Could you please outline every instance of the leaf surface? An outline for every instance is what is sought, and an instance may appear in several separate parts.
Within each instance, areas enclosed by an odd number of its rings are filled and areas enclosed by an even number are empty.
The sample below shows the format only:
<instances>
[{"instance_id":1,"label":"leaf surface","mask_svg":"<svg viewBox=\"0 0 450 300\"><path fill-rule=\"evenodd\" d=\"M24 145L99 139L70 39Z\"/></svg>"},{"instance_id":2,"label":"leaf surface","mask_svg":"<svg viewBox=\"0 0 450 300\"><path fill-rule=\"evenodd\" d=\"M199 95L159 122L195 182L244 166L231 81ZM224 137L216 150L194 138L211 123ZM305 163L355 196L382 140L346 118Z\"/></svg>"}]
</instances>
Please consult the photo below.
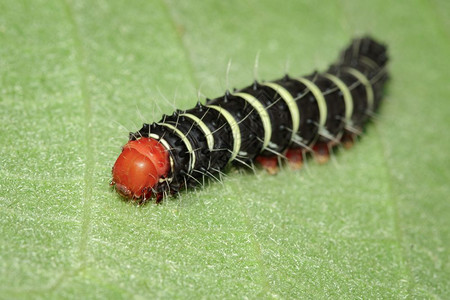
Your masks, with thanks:
<instances>
[{"instance_id":1,"label":"leaf surface","mask_svg":"<svg viewBox=\"0 0 450 300\"><path fill-rule=\"evenodd\" d=\"M0 211L0 297L6 298L301 298L449 298L450 165L449 160L450 78L448 4L444 1L318 1L143 1L139 4L122 1L84 1L4 0L0 5ZM176 108L190 108L196 101L199 88L203 96L216 97L228 87L245 87L256 75L260 79L275 79L286 72L299 75L326 68L353 36L369 33L389 45L391 78L381 113L355 148L338 151L328 165L320 166L311 161L303 171L282 170L277 176L232 171L220 182L212 182L199 190L189 191L158 206L152 204L140 207L124 202L108 187L111 168L128 133ZM259 64L255 73L255 59L259 54Z\"/></svg>"}]
</instances>

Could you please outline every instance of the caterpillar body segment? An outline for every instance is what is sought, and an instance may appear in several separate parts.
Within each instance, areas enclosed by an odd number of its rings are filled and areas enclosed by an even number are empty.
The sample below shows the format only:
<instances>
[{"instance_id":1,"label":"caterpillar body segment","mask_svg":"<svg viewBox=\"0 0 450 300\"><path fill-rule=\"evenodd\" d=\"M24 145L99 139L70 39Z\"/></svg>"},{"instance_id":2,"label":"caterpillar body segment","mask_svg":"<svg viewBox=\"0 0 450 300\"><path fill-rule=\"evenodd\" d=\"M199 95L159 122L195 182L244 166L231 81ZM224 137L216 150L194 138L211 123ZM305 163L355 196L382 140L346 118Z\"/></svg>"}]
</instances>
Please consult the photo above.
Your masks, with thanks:
<instances>
[{"instance_id":1,"label":"caterpillar body segment","mask_svg":"<svg viewBox=\"0 0 450 300\"><path fill-rule=\"evenodd\" d=\"M183 189L204 183L206 177L217 178L228 164L251 165L256 160L272 173L276 172L280 157L287 158L290 165L298 169L303 163L305 153L315 149L319 157L326 158L331 148L338 144L351 145L356 135L361 133L364 126L380 105L384 83L388 77L386 70L387 56L385 46L368 37L356 39L343 51L339 60L324 72L298 77L288 75L276 80L265 82L256 82L244 88L226 92L223 96L207 100L205 104L198 103L194 108L185 111L177 110L171 116L164 115L159 122L144 125L139 131L130 134L130 140L114 165L112 183L123 197L144 201L154 194L159 201L163 196L176 193Z\"/></svg>"}]
</instances>

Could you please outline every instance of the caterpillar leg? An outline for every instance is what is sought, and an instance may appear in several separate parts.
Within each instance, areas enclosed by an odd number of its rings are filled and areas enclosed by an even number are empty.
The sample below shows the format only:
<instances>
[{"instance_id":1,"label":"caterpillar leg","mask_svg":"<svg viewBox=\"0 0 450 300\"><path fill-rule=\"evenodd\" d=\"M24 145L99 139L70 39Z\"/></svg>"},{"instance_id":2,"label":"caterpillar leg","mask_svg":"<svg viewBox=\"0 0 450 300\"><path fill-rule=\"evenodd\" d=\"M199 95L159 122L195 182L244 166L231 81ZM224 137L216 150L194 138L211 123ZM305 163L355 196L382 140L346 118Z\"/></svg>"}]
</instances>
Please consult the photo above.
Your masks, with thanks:
<instances>
[{"instance_id":1,"label":"caterpillar leg","mask_svg":"<svg viewBox=\"0 0 450 300\"><path fill-rule=\"evenodd\" d=\"M262 166L269 174L273 175L277 174L279 170L278 161L278 157L276 156L257 156L255 160L258 164Z\"/></svg>"},{"instance_id":2,"label":"caterpillar leg","mask_svg":"<svg viewBox=\"0 0 450 300\"><path fill-rule=\"evenodd\" d=\"M320 164L324 164L328 162L330 158L330 149L331 145L328 143L322 142L318 142L313 146L314 156L315 161L319 163Z\"/></svg>"},{"instance_id":3,"label":"caterpillar leg","mask_svg":"<svg viewBox=\"0 0 450 300\"><path fill-rule=\"evenodd\" d=\"M304 156L304 150L300 148L291 148L287 150L285 156L287 157L288 161L288 165L293 169L299 169L303 166Z\"/></svg>"},{"instance_id":4,"label":"caterpillar leg","mask_svg":"<svg viewBox=\"0 0 450 300\"><path fill-rule=\"evenodd\" d=\"M352 148L356 140L357 136L357 134L348 132L346 132L342 137L341 141L342 145L345 149L349 149Z\"/></svg>"},{"instance_id":5,"label":"caterpillar leg","mask_svg":"<svg viewBox=\"0 0 450 300\"><path fill-rule=\"evenodd\" d=\"M159 204L163 201L164 195L163 193L157 193L155 194L156 198L156 204Z\"/></svg>"}]
</instances>

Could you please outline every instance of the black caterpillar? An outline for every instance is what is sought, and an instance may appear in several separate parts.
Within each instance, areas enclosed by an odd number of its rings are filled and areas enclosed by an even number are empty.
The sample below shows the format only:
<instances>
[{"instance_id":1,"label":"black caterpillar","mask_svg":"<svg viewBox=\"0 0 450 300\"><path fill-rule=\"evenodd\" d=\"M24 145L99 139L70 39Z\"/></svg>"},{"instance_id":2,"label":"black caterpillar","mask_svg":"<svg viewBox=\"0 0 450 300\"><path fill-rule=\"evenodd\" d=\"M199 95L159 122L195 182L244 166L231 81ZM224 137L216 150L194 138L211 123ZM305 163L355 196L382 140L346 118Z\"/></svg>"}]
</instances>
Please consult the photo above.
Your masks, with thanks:
<instances>
[{"instance_id":1,"label":"black caterpillar","mask_svg":"<svg viewBox=\"0 0 450 300\"><path fill-rule=\"evenodd\" d=\"M264 82L255 82L249 86L232 92L228 91L221 97L207 100L205 105L199 103L192 109L175 111L171 116L164 115L159 122L144 125L139 131L130 134L130 141L148 138L157 140L169 153L170 168L167 174L159 175L157 183L152 186L145 186L142 191L137 192L123 185L117 190L127 197L145 199L150 191L159 198L163 195L176 193L182 189L192 187L204 182L204 177L214 177L231 162L240 165L249 165L259 156L268 157L284 153L289 149L301 149L309 152L313 145L324 144L331 146L338 144L343 138L360 134L364 126L380 105L384 85L388 77L386 66L388 59L385 46L368 37L355 39L341 54L339 60L323 73L315 72L307 76L293 77L286 75L280 79ZM114 175L113 184L119 185L119 176ZM154 164L162 163L153 159ZM121 171L113 170L113 174Z\"/></svg>"}]
</instances>

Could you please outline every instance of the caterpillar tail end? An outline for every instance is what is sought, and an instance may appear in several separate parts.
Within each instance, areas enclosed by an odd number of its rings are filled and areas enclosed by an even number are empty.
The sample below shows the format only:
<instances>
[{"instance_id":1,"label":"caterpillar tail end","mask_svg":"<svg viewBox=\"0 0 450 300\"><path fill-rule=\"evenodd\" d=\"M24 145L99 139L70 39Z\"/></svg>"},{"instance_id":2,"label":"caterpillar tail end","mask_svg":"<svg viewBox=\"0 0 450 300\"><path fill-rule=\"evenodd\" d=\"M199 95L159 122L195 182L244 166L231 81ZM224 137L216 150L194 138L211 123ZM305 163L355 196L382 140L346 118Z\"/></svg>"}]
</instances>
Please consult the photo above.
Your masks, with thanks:
<instances>
[{"instance_id":1,"label":"caterpillar tail end","mask_svg":"<svg viewBox=\"0 0 450 300\"><path fill-rule=\"evenodd\" d=\"M129 141L123 148L121 153L115 163L112 169L112 180L111 184L120 195L127 199L133 200L144 201L148 199L152 196L153 187L157 185L160 179L167 176L170 170L170 163L168 150L155 139L143 137L137 140Z\"/></svg>"}]
</instances>

